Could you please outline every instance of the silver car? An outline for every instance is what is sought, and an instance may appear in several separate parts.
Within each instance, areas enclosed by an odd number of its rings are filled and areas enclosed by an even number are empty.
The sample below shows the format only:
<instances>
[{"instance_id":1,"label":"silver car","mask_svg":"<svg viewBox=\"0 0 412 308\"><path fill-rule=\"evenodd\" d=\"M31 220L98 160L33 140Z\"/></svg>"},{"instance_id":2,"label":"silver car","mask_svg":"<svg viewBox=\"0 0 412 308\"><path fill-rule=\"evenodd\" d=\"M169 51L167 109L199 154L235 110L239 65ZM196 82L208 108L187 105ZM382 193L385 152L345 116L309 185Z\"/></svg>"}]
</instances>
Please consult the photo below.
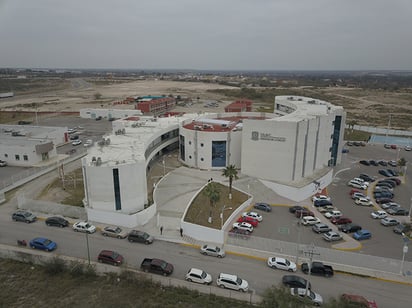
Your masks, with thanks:
<instances>
[{"instance_id":1,"label":"silver car","mask_svg":"<svg viewBox=\"0 0 412 308\"><path fill-rule=\"evenodd\" d=\"M214 256L220 258L226 257L225 256L225 251L222 249L216 246L203 245L200 250L200 253L204 255Z\"/></svg>"}]
</instances>

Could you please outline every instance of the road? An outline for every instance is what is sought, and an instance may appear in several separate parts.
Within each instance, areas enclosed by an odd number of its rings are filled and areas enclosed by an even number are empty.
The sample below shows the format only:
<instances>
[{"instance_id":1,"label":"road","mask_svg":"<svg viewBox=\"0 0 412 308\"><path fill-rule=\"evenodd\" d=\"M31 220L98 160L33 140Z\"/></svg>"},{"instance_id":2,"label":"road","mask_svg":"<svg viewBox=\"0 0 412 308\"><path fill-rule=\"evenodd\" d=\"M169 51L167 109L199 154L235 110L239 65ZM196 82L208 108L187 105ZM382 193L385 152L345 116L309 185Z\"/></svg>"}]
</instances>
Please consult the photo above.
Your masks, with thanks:
<instances>
[{"instance_id":1,"label":"road","mask_svg":"<svg viewBox=\"0 0 412 308\"><path fill-rule=\"evenodd\" d=\"M268 287L279 284L282 276L287 272L269 269L264 261L229 254L222 259L201 255L197 249L178 244L157 240L151 245L147 245L135 243L130 243L126 240L122 240L104 237L97 233L88 236L89 248L91 260L95 261L100 250L105 249L115 250L122 254L125 258L127 266L138 268L144 257L155 257L164 259L175 265L174 277L183 279L184 275L191 266L203 269L211 274L215 279L220 272L237 274L242 278L248 280L250 287L260 294ZM342 274L336 274L333 278L311 277L311 281L314 291L319 292L325 299L336 297L343 292L361 294L368 298L374 299L378 302L380 307L388 307L396 301L396 307L409 307L411 286L358 277ZM70 227L63 229L46 226L42 220L29 224L11 221L10 217L3 212L0 218L0 240L1 244L16 245L16 239L30 239L37 236L42 236L50 238L58 243L58 247L54 254L64 255L86 259L88 255L86 241L86 235L72 231ZM304 276L301 272L297 274Z\"/></svg>"}]
</instances>

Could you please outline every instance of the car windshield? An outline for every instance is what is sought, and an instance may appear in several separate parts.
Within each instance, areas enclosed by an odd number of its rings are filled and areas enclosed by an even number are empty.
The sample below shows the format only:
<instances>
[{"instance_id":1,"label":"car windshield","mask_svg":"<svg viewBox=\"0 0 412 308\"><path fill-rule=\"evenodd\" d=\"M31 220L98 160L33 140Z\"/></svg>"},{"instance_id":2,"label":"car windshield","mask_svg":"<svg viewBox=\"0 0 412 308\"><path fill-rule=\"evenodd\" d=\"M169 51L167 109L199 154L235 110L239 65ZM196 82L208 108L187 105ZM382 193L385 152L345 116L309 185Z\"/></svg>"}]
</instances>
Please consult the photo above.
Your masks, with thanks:
<instances>
[{"instance_id":1,"label":"car windshield","mask_svg":"<svg viewBox=\"0 0 412 308\"><path fill-rule=\"evenodd\" d=\"M238 285L241 285L242 283L242 279L238 278L237 277L236 281Z\"/></svg>"},{"instance_id":2,"label":"car windshield","mask_svg":"<svg viewBox=\"0 0 412 308\"><path fill-rule=\"evenodd\" d=\"M113 251L112 253L112 257L113 259L117 259L119 256L119 254L118 253Z\"/></svg>"},{"instance_id":3,"label":"car windshield","mask_svg":"<svg viewBox=\"0 0 412 308\"><path fill-rule=\"evenodd\" d=\"M43 243L44 246L47 246L51 244L51 240L46 239Z\"/></svg>"},{"instance_id":4,"label":"car windshield","mask_svg":"<svg viewBox=\"0 0 412 308\"><path fill-rule=\"evenodd\" d=\"M315 299L316 297L315 293L314 292L309 290L309 294L308 295L311 299Z\"/></svg>"},{"instance_id":5,"label":"car windshield","mask_svg":"<svg viewBox=\"0 0 412 308\"><path fill-rule=\"evenodd\" d=\"M27 212L24 212L23 215L24 217L28 217L31 216L31 213Z\"/></svg>"},{"instance_id":6,"label":"car windshield","mask_svg":"<svg viewBox=\"0 0 412 308\"><path fill-rule=\"evenodd\" d=\"M118 227L116 227L114 231L116 233L121 233L122 231L122 229Z\"/></svg>"},{"instance_id":7,"label":"car windshield","mask_svg":"<svg viewBox=\"0 0 412 308\"><path fill-rule=\"evenodd\" d=\"M86 228L90 228L92 226L88 223L87 223L83 226Z\"/></svg>"},{"instance_id":8,"label":"car windshield","mask_svg":"<svg viewBox=\"0 0 412 308\"><path fill-rule=\"evenodd\" d=\"M202 271L201 276L201 278L205 279L207 275L206 272Z\"/></svg>"},{"instance_id":9,"label":"car windshield","mask_svg":"<svg viewBox=\"0 0 412 308\"><path fill-rule=\"evenodd\" d=\"M166 262L162 262L160 266L163 270L166 269L167 265L167 263Z\"/></svg>"},{"instance_id":10,"label":"car windshield","mask_svg":"<svg viewBox=\"0 0 412 308\"><path fill-rule=\"evenodd\" d=\"M143 233L142 237L145 239L149 238L149 234L145 233Z\"/></svg>"},{"instance_id":11,"label":"car windshield","mask_svg":"<svg viewBox=\"0 0 412 308\"><path fill-rule=\"evenodd\" d=\"M290 266L290 261L289 260L285 260L285 264L288 266Z\"/></svg>"}]
</instances>

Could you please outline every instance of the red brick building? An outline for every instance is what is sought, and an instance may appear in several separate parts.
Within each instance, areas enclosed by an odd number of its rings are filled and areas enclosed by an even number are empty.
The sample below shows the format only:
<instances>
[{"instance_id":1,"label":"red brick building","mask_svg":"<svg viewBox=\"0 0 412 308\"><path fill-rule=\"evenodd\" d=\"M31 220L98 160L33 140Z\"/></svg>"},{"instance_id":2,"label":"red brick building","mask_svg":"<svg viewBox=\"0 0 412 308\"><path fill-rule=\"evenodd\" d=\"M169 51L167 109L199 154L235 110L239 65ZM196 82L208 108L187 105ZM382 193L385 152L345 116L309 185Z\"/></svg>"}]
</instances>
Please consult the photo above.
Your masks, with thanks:
<instances>
[{"instance_id":1,"label":"red brick building","mask_svg":"<svg viewBox=\"0 0 412 308\"><path fill-rule=\"evenodd\" d=\"M175 98L171 97L166 97L162 98L158 98L146 101L143 101L139 102L135 105L135 109L141 110L143 114L149 113L157 115L158 114L163 113L175 107L176 103L176 102Z\"/></svg>"},{"instance_id":2,"label":"red brick building","mask_svg":"<svg viewBox=\"0 0 412 308\"><path fill-rule=\"evenodd\" d=\"M253 102L250 100L242 99L233 102L227 106L225 108L225 112L248 112L252 111L252 106Z\"/></svg>"}]
</instances>

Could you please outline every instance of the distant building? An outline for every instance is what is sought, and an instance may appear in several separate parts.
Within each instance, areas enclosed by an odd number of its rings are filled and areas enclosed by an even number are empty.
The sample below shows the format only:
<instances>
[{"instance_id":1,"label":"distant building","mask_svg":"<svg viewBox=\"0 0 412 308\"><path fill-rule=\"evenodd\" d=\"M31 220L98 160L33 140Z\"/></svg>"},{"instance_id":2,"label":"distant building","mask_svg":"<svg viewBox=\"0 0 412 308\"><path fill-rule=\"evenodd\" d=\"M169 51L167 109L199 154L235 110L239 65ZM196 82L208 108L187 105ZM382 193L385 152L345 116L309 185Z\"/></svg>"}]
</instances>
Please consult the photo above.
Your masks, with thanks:
<instances>
[{"instance_id":1,"label":"distant building","mask_svg":"<svg viewBox=\"0 0 412 308\"><path fill-rule=\"evenodd\" d=\"M251 100L238 100L234 102L233 102L224 108L225 112L248 112L252 111L252 107L253 103Z\"/></svg>"},{"instance_id":2,"label":"distant building","mask_svg":"<svg viewBox=\"0 0 412 308\"><path fill-rule=\"evenodd\" d=\"M158 97L153 98L149 97L144 97L142 98L137 100L137 104L136 104L135 108L145 114L150 114L157 115L165 112L175 107L176 103L176 99L173 97L162 97L158 98Z\"/></svg>"}]
</instances>

